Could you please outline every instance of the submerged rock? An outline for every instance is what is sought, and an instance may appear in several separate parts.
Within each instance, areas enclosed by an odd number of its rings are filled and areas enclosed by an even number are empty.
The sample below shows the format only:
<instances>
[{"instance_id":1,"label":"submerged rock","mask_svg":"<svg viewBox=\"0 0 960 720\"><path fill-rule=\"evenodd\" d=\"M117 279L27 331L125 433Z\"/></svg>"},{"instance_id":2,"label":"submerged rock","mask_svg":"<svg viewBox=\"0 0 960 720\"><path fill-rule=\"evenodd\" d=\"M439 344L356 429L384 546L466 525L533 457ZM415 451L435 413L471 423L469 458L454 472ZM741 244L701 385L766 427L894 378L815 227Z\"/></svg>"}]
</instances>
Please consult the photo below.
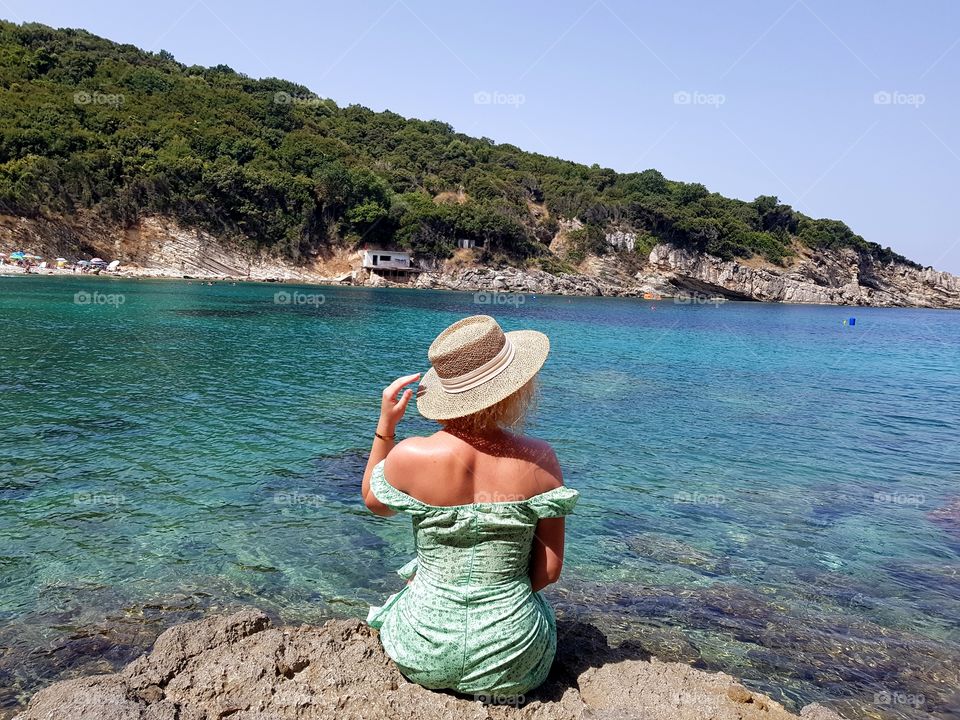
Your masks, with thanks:
<instances>
[{"instance_id":1,"label":"submerged rock","mask_svg":"<svg viewBox=\"0 0 960 720\"><path fill-rule=\"evenodd\" d=\"M448 718L505 719L644 718L649 720L752 719L784 720L793 716L774 700L745 688L728 675L706 673L686 665L660 662L627 643L612 649L603 634L591 625L562 621L558 626L560 649L549 679L518 706L488 704L486 699L428 690L405 680L382 649L376 632L359 620L334 620L320 626L272 627L268 617L256 609L176 626L161 634L150 653L135 660L118 673L61 681L35 694L20 720L203 720L307 720L313 718ZM805 707L800 715L817 720L838 720L840 715L817 704Z\"/></svg>"},{"instance_id":2,"label":"submerged rock","mask_svg":"<svg viewBox=\"0 0 960 720\"><path fill-rule=\"evenodd\" d=\"M927 513L927 518L946 532L956 538L960 540L960 497L956 497L944 506L935 509Z\"/></svg>"}]
</instances>

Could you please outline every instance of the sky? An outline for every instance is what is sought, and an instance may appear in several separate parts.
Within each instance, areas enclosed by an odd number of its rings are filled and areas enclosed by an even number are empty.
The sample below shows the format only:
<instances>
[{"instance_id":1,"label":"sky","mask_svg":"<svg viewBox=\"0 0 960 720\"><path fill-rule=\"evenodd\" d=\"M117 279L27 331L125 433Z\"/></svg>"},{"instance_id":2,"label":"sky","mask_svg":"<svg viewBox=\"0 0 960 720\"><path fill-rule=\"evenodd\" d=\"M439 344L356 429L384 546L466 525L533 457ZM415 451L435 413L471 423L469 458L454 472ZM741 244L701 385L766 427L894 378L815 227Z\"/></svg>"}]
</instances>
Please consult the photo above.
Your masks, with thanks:
<instances>
[{"instance_id":1,"label":"sky","mask_svg":"<svg viewBox=\"0 0 960 720\"><path fill-rule=\"evenodd\" d=\"M228 0L169 0L162 2L35 0L0 0L0 17L82 29L148 50L166 49L188 66L225 64L252 77L278 77L301 83L323 98L450 124L458 131L550 155L627 172L655 168L671 179L703 183L712 191L747 200L770 194L811 216L842 219L858 233L926 265L960 274L960 227L955 220L960 174L960 4L952 0L901 1L755 0L700 1L596 0L445 2L414 0L232 2Z\"/></svg>"}]
</instances>

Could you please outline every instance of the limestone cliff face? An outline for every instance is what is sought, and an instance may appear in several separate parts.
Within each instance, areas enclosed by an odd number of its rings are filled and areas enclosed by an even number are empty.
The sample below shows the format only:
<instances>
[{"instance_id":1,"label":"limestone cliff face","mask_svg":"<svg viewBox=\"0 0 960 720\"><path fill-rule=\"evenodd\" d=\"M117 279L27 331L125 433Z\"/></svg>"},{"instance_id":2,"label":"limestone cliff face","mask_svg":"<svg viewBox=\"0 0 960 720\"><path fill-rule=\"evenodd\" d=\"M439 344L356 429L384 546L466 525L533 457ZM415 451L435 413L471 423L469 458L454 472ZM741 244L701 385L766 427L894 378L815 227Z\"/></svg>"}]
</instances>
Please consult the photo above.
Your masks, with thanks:
<instances>
[{"instance_id":1,"label":"limestone cliff face","mask_svg":"<svg viewBox=\"0 0 960 720\"><path fill-rule=\"evenodd\" d=\"M928 268L918 269L899 263L881 264L850 249L813 251L804 249L788 268L754 260L727 260L665 243L654 246L646 262L634 252L636 235L618 231L607 236L611 251L603 257L587 257L575 273L552 274L539 270L485 267L459 256L452 262L419 262L424 272L406 282L417 287L481 292L678 297L691 293L735 299L793 303L948 308L960 308L960 277ZM0 216L0 250L26 249L50 258L62 255L69 258L98 255L108 260L120 259L124 272L140 276L250 279L316 283L342 282L386 286L396 283L362 271L360 253L350 248L333 248L297 263L271 252L250 250L165 217L144 217L131 227L110 226L82 216L68 220L34 219ZM563 258L569 233L583 226L578 221L563 221L549 249Z\"/></svg>"},{"instance_id":2,"label":"limestone cliff face","mask_svg":"<svg viewBox=\"0 0 960 720\"><path fill-rule=\"evenodd\" d=\"M149 215L128 228L105 223L79 215L69 221L0 216L0 250L26 249L49 258L61 255L70 259L96 255L108 260L119 259L124 270L139 276L217 278L225 277L238 279L324 282L351 271L353 259L348 251L332 251L325 257L309 258L307 262L297 264L268 251L256 252L221 239L205 231L182 226L173 219Z\"/></svg>"},{"instance_id":3,"label":"limestone cliff face","mask_svg":"<svg viewBox=\"0 0 960 720\"><path fill-rule=\"evenodd\" d=\"M735 260L729 261L666 244L659 244L651 250L648 272L658 275L679 289L712 293L761 301L853 305L937 307L960 308L960 277L930 269L917 269L899 263L881 264L863 258L851 249L825 250L801 259L787 269L770 266L754 267Z\"/></svg>"}]
</instances>

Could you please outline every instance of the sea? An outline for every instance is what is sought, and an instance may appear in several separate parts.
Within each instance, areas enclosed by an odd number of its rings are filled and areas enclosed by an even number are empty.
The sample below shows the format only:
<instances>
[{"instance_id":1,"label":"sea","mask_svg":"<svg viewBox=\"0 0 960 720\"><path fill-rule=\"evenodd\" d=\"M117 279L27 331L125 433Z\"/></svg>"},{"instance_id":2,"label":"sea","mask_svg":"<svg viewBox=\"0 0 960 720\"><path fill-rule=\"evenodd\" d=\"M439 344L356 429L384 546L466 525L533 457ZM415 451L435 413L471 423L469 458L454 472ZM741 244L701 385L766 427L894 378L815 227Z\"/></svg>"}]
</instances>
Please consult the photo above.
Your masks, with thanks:
<instances>
[{"instance_id":1,"label":"sea","mask_svg":"<svg viewBox=\"0 0 960 720\"><path fill-rule=\"evenodd\" d=\"M441 329L470 314L492 314L505 330L534 329L547 333L552 345L526 431L551 443L580 502L569 519L562 580L544 592L562 621L594 623L609 639L669 660L727 672L792 708L819 701L852 718L958 718L960 709L960 315L956 311L768 304L695 297L679 301L173 280L0 276L0 716L12 716L38 688L62 678L115 670L149 648L159 632L175 623L243 607L259 607L283 623L316 623L332 617L361 617L404 582L394 571L414 554L409 517L379 518L366 511L359 493L383 389L395 377L428 369L427 348ZM400 438L438 430L411 407L397 431Z\"/></svg>"}]
</instances>

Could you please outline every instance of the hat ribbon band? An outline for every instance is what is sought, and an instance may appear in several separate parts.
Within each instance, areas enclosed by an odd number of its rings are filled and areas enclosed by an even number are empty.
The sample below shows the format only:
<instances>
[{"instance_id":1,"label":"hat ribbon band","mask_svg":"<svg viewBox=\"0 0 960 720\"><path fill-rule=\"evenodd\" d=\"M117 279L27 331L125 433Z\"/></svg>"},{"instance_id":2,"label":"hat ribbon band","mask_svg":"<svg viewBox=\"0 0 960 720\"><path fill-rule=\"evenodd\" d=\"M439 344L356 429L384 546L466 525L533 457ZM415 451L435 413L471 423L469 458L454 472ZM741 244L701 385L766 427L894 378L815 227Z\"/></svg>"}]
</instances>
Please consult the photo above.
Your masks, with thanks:
<instances>
[{"instance_id":1,"label":"hat ribbon band","mask_svg":"<svg viewBox=\"0 0 960 720\"><path fill-rule=\"evenodd\" d=\"M495 377L508 367L515 354L515 347L507 336L503 346L497 355L482 365L464 374L450 378L438 377L443 390L448 393L457 394L462 393L482 385Z\"/></svg>"}]
</instances>

